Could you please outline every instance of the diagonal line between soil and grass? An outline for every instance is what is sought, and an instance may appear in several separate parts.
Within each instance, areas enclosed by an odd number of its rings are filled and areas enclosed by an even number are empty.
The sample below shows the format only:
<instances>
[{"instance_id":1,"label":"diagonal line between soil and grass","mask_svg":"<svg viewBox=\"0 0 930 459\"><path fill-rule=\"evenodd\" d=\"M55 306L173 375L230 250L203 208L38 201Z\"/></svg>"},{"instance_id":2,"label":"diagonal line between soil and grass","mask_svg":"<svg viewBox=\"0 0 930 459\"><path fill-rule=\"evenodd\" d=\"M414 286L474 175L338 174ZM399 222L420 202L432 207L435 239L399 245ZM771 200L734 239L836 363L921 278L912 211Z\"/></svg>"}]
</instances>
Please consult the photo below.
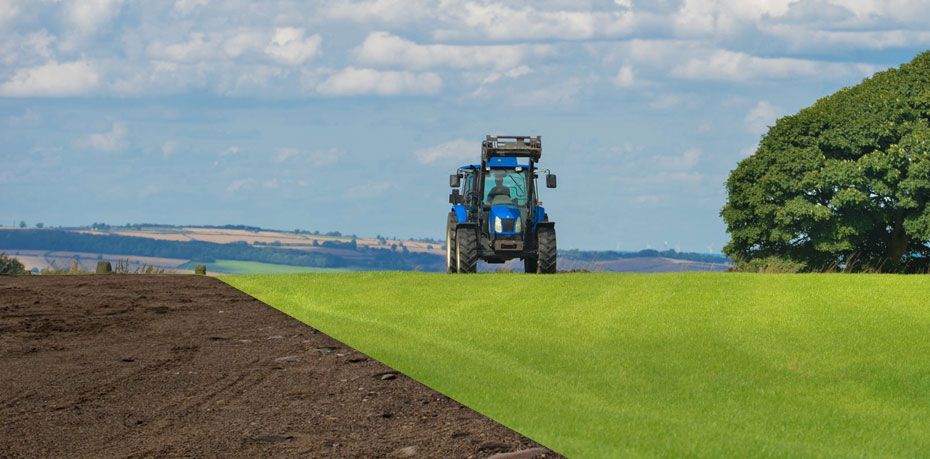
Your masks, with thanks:
<instances>
[{"instance_id":1,"label":"diagonal line between soil and grass","mask_svg":"<svg viewBox=\"0 0 930 459\"><path fill-rule=\"evenodd\" d=\"M786 456L916 455L930 447L924 426L930 425L930 361L922 357L930 353L930 307L925 303L930 284L924 277L866 275L772 276L703 273L655 275L592 274L533 276L499 274L460 276L414 273L355 273L223 277L224 281L523 434L567 456L666 455L718 456L723 455Z\"/></svg>"}]
</instances>

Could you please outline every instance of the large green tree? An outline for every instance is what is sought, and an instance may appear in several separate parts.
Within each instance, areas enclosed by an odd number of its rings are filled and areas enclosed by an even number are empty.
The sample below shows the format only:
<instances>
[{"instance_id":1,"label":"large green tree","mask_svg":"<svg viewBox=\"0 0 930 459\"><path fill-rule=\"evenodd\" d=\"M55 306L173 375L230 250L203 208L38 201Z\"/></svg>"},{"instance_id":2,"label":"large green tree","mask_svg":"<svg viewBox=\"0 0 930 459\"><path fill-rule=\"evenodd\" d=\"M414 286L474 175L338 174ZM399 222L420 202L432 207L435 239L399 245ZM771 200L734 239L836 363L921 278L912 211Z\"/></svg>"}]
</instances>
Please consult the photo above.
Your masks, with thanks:
<instances>
[{"instance_id":1,"label":"large green tree","mask_svg":"<svg viewBox=\"0 0 930 459\"><path fill-rule=\"evenodd\" d=\"M729 257L744 261L773 257L785 258L802 263L810 270L838 268L852 270L878 270L888 272L922 272L930 268L930 85L930 52L925 52L898 68L880 72L856 86L843 89L790 116L779 119L763 137L755 154L741 161L727 180L728 201L721 213L732 239L723 250Z\"/></svg>"}]
</instances>

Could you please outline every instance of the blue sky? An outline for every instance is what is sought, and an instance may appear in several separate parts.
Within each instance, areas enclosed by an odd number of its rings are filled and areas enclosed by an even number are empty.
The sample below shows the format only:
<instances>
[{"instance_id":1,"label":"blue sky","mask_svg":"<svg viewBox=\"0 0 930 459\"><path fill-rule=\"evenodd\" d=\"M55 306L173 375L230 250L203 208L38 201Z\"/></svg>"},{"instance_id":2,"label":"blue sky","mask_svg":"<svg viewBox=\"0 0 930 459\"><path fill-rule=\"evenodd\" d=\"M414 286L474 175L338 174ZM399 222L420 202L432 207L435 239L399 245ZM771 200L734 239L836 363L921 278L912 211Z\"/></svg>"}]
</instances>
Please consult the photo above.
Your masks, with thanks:
<instances>
[{"instance_id":1,"label":"blue sky","mask_svg":"<svg viewBox=\"0 0 930 459\"><path fill-rule=\"evenodd\" d=\"M736 163L753 152L761 134L776 119L877 71L906 62L930 44L930 8L918 1L710 1L538 1L534 2L369 0L346 2L92 1L0 1L0 225L24 220L55 225L142 222L185 224L245 224L287 229L337 230L367 236L439 237L444 229L449 175L456 165L476 160L485 133L543 135L543 164L559 174L559 190L547 190L541 198L557 223L560 248L636 250L645 247L717 252L727 239L718 214L725 200L724 180Z\"/></svg>"}]
</instances>

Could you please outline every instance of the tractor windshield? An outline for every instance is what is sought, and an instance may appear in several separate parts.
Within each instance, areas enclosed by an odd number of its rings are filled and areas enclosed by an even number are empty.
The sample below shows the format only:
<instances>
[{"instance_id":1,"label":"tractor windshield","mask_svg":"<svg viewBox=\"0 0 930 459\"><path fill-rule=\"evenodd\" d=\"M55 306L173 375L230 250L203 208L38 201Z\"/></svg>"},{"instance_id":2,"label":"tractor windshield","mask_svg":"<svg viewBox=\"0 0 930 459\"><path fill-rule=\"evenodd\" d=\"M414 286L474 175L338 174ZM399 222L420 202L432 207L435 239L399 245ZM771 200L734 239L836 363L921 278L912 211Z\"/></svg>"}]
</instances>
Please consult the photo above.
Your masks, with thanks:
<instances>
[{"instance_id":1,"label":"tractor windshield","mask_svg":"<svg viewBox=\"0 0 930 459\"><path fill-rule=\"evenodd\" d=\"M484 172L484 202L491 205L498 204L508 204L520 206L525 206L529 198L528 194L529 190L527 179L528 171L524 168L519 168L522 170L510 169L495 169Z\"/></svg>"}]
</instances>

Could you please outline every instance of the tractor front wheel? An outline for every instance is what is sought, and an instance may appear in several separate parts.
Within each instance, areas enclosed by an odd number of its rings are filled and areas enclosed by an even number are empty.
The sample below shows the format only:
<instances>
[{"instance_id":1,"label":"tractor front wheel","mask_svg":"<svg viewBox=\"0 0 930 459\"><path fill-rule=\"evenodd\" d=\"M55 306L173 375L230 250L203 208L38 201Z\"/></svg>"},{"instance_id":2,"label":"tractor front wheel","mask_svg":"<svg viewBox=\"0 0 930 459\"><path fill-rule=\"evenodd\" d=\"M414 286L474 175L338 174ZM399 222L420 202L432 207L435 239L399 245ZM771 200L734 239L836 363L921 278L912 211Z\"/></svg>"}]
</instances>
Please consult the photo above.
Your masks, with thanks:
<instances>
[{"instance_id":1,"label":"tractor front wheel","mask_svg":"<svg viewBox=\"0 0 930 459\"><path fill-rule=\"evenodd\" d=\"M537 236L537 254L538 258L537 265L537 273L544 274L556 273L557 269L557 259L556 236L554 228L550 227L542 226L538 229Z\"/></svg>"},{"instance_id":2,"label":"tractor front wheel","mask_svg":"<svg viewBox=\"0 0 930 459\"><path fill-rule=\"evenodd\" d=\"M446 273L455 273L458 271L456 251L457 251L454 225L451 221L447 223L446 240Z\"/></svg>"},{"instance_id":3,"label":"tractor front wheel","mask_svg":"<svg viewBox=\"0 0 930 459\"><path fill-rule=\"evenodd\" d=\"M475 273L477 265L478 246L475 228L471 227L458 227L455 234L457 273Z\"/></svg>"}]
</instances>

